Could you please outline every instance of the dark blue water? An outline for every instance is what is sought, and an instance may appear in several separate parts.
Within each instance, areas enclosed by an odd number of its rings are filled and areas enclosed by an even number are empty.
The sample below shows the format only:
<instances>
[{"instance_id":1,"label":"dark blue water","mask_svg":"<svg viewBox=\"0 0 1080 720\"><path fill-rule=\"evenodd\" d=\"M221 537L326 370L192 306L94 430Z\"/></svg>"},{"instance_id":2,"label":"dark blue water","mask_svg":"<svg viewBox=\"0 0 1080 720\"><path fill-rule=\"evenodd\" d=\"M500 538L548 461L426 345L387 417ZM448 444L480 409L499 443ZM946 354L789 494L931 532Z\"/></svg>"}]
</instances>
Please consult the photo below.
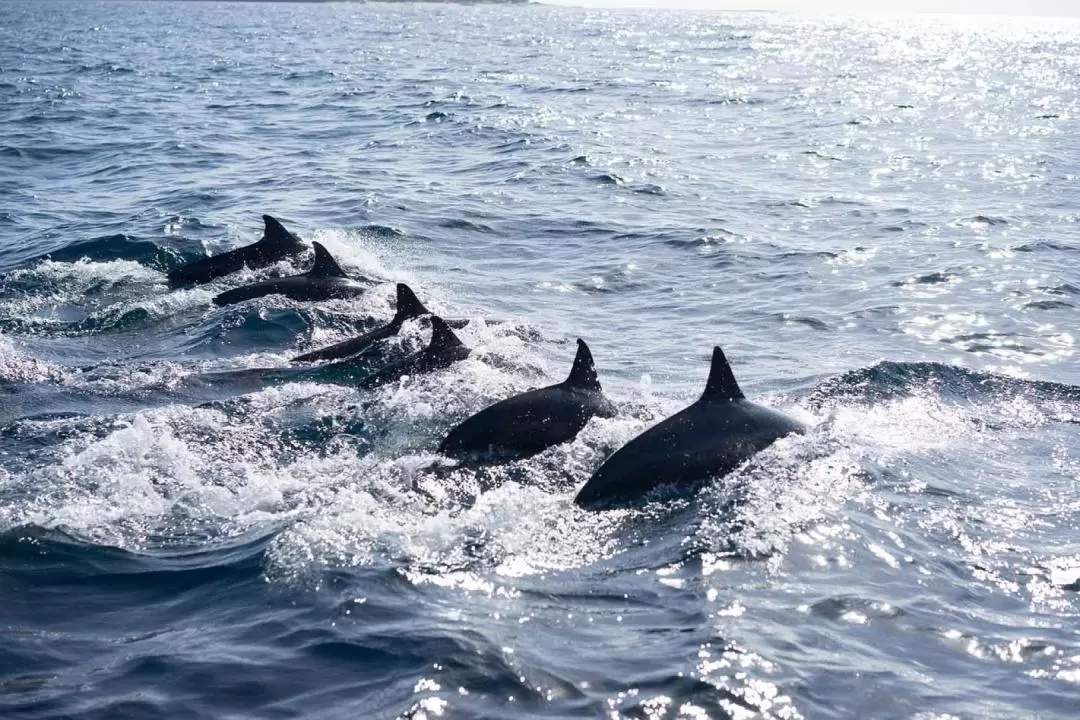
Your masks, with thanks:
<instances>
[{"instance_id":1,"label":"dark blue water","mask_svg":"<svg viewBox=\"0 0 1080 720\"><path fill-rule=\"evenodd\" d=\"M1064 21L811 17L478 6L28 2L0 6L0 718L1074 718L1080 705L1080 379L1076 332L1080 285L1080 24ZM748 395L815 425L808 437L785 440L702 492L633 511L583 513L570 500L608 453L701 392L712 344L723 344ZM564 376L578 336L588 339L620 417L593 421L575 442L509 467L436 474L427 469L446 429L489 402ZM264 381L243 369L284 367L294 353L347 337L391 313L393 281L406 280L435 311L472 320L460 335L475 353L451 370L371 392L320 382ZM273 298L217 309L212 295L260 276L249 271L196 290L168 290L163 273L187 261L256 240L262 213L275 214L305 239L322 241L349 268L381 283L361 299L313 304ZM428 331L409 325L401 344L417 348Z\"/></svg>"}]
</instances>

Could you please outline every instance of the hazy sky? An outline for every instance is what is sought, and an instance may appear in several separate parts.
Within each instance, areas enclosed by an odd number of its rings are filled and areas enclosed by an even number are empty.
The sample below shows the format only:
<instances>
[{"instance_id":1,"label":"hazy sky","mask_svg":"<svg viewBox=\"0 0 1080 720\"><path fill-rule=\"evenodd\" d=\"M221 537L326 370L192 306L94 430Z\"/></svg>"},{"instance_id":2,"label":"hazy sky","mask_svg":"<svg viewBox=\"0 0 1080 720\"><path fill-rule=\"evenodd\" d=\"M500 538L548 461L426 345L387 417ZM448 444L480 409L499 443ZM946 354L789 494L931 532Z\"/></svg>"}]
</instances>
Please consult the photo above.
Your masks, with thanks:
<instances>
[{"instance_id":1,"label":"hazy sky","mask_svg":"<svg viewBox=\"0 0 1080 720\"><path fill-rule=\"evenodd\" d=\"M637 6L712 9L766 9L823 12L864 12L868 11L889 12L981 13L1008 15L1033 15L1080 16L1080 0L542 0L552 4L598 7L628 7Z\"/></svg>"}]
</instances>

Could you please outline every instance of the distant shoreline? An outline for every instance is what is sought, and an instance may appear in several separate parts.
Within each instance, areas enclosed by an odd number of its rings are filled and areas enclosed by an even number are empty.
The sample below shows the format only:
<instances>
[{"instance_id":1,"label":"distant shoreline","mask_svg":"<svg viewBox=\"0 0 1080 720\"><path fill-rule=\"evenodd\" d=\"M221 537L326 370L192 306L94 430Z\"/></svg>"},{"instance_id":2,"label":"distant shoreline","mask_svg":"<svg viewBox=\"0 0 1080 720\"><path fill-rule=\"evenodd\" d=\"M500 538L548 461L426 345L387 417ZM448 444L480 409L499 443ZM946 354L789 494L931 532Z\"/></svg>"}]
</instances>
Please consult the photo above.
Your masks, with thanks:
<instances>
[{"instance_id":1,"label":"distant shoreline","mask_svg":"<svg viewBox=\"0 0 1080 720\"><path fill-rule=\"evenodd\" d=\"M133 0L137 1L158 2L237 2L262 3L328 4L333 3L368 4L380 3L385 4L404 4L408 3L474 5L478 4L489 5L513 5L542 4L535 0Z\"/></svg>"},{"instance_id":2,"label":"distant shoreline","mask_svg":"<svg viewBox=\"0 0 1080 720\"><path fill-rule=\"evenodd\" d=\"M366 4L371 3L396 4L416 3L431 4L448 4L471 5L479 4L490 5L512 5L541 4L534 0L141 0L153 2L244 2L257 3L262 2L281 3L316 4L341 3Z\"/></svg>"}]
</instances>

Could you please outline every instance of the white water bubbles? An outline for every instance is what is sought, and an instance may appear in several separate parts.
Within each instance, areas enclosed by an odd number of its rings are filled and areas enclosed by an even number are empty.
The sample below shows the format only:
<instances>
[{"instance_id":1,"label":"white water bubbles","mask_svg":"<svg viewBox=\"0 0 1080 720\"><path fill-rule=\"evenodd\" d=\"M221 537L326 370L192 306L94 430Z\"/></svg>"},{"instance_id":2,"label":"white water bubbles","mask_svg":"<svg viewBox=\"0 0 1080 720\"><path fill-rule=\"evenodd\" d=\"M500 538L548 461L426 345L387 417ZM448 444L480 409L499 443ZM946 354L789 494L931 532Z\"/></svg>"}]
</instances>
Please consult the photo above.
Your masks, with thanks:
<instances>
[{"instance_id":1,"label":"white water bubbles","mask_svg":"<svg viewBox=\"0 0 1080 720\"><path fill-rule=\"evenodd\" d=\"M290 475L281 473L271 442L262 428L236 425L215 410L175 406L119 417L111 421L111 429L78 434L56 452L51 462L31 471L22 481L28 486L26 502L4 509L6 524L31 524L59 528L95 541L132 548L145 546L151 536L187 535L192 524L208 527L211 535L233 536L295 507L285 497L302 487Z\"/></svg>"}]
</instances>

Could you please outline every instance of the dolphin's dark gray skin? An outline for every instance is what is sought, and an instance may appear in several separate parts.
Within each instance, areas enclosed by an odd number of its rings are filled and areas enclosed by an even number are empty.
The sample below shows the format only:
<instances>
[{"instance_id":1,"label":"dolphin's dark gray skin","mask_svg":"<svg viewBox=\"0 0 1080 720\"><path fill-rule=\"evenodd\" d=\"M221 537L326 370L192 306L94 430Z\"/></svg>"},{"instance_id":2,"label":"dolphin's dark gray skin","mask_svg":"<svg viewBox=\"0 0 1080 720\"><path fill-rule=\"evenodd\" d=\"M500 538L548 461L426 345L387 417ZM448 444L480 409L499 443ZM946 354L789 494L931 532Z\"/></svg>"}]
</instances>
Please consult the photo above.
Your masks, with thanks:
<instances>
[{"instance_id":1,"label":"dolphin's dark gray skin","mask_svg":"<svg viewBox=\"0 0 1080 720\"><path fill-rule=\"evenodd\" d=\"M429 315L430 311L426 308L409 287L403 283L397 283L397 291L396 312L391 321L360 336L314 351L297 356L290 362L312 362L320 360L348 358L362 352L378 341L392 336L398 332L405 321L425 315Z\"/></svg>"},{"instance_id":2,"label":"dolphin's dark gray skin","mask_svg":"<svg viewBox=\"0 0 1080 720\"><path fill-rule=\"evenodd\" d=\"M528 458L556 445L573 440L593 416L610 417L615 414L615 407L603 394L590 350L583 340L577 339L578 349L570 374L564 382L514 396L497 403L468 418L450 431L439 447L440 454L459 459L486 462Z\"/></svg>"},{"instance_id":3,"label":"dolphin's dark gray skin","mask_svg":"<svg viewBox=\"0 0 1080 720\"><path fill-rule=\"evenodd\" d=\"M360 388L371 389L395 381L403 377L427 373L447 367L469 356L471 350L461 342L446 323L439 316L431 316L432 335L429 344L423 349L363 377L358 384ZM331 368L335 365L348 365L348 360L325 367Z\"/></svg>"},{"instance_id":4,"label":"dolphin's dark gray skin","mask_svg":"<svg viewBox=\"0 0 1080 720\"><path fill-rule=\"evenodd\" d=\"M720 347L714 347L711 370L704 393L698 401L636 437L608 458L581 489L573 502L586 508L633 506L652 490L668 485L683 489L694 487L711 478L723 476L781 437L806 431L805 425L780 413L746 400Z\"/></svg>"},{"instance_id":5,"label":"dolphin's dark gray skin","mask_svg":"<svg viewBox=\"0 0 1080 720\"><path fill-rule=\"evenodd\" d=\"M271 265L289 257L303 253L308 249L301 240L284 228L280 222L271 216L263 215L265 227L262 238L253 244L239 248L211 257L195 261L169 272L167 276L170 286L176 287L206 283L245 268L258 269Z\"/></svg>"},{"instance_id":6,"label":"dolphin's dark gray skin","mask_svg":"<svg viewBox=\"0 0 1080 720\"><path fill-rule=\"evenodd\" d=\"M213 298L214 304L220 306L233 304L268 295L279 294L295 300L306 301L352 297L363 293L366 289L360 283L349 278L325 248L319 242L312 242L315 253L314 265L307 273L268 280L227 291Z\"/></svg>"}]
</instances>

